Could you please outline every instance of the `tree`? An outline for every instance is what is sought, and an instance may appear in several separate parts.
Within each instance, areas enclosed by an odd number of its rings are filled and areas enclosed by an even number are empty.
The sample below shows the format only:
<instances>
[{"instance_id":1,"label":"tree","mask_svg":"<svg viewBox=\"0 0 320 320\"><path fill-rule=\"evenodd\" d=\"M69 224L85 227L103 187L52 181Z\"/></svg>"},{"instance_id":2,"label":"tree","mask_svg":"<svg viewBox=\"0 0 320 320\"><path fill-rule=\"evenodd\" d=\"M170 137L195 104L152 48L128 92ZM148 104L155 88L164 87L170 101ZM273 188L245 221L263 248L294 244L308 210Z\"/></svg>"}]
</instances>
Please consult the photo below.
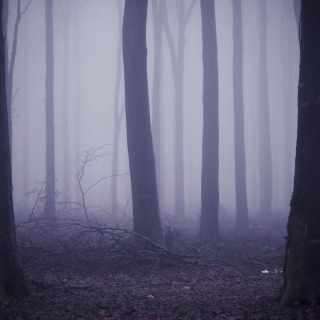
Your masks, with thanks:
<instances>
[{"instance_id":1,"label":"tree","mask_svg":"<svg viewBox=\"0 0 320 320\"><path fill-rule=\"evenodd\" d=\"M215 13L215 2L211 0L201 0L202 40L203 38L203 130L202 153L201 197L200 235L202 238L219 238L219 224L218 220L219 206L219 181L218 177L219 171L219 134L218 111L218 71L217 48Z\"/></svg>"},{"instance_id":2,"label":"tree","mask_svg":"<svg viewBox=\"0 0 320 320\"><path fill-rule=\"evenodd\" d=\"M272 161L271 152L270 129L269 104L268 92L267 43L267 11L266 0L259 0L260 16L260 48L259 71L259 170L260 192L260 212L261 216L265 221L269 221L272 216Z\"/></svg>"},{"instance_id":3,"label":"tree","mask_svg":"<svg viewBox=\"0 0 320 320\"><path fill-rule=\"evenodd\" d=\"M117 148L117 152L112 158L112 167L111 190L111 196L112 212L117 214L118 208L117 190L118 178L117 176L118 172L119 159L118 155L119 149L118 147L120 138L121 124L124 112L124 108L120 112L119 104L122 67L121 55L122 49L121 32L123 12L123 0L117 0L118 18L118 25L119 35L117 51L117 61L116 80L114 98L114 125L113 142L114 148Z\"/></svg>"},{"instance_id":4,"label":"tree","mask_svg":"<svg viewBox=\"0 0 320 320\"><path fill-rule=\"evenodd\" d=\"M63 152L64 165L63 172L63 192L65 197L70 197L70 169L70 155L69 122L69 105L68 101L69 91L69 80L70 42L70 25L76 4L74 1L68 0L70 1L63 1L57 2L59 10L55 15L58 19L61 25L61 32L63 40L63 54L62 83L62 124L63 142L62 140Z\"/></svg>"},{"instance_id":5,"label":"tree","mask_svg":"<svg viewBox=\"0 0 320 320\"><path fill-rule=\"evenodd\" d=\"M178 17L178 40L177 49L175 48L173 37L168 24L166 2L164 2L164 28L168 42L170 52L172 67L175 89L175 150L175 213L179 218L184 216L184 169L184 145L183 140L184 122L183 111L184 101L183 97L184 89L184 67L185 45L185 31L193 9L196 3L196 0L192 0L186 11L185 8L185 0L178 0L176 2Z\"/></svg>"},{"instance_id":6,"label":"tree","mask_svg":"<svg viewBox=\"0 0 320 320\"><path fill-rule=\"evenodd\" d=\"M17 50L18 40L18 32L21 19L22 15L26 12L31 2L31 1L27 4L26 8L21 12L21 0L17 0L16 18L14 26L13 38L11 54L9 54L8 47L7 36L5 42L7 59L6 60L6 81L7 99L7 103L9 118L8 117L9 125L10 149L12 153L12 113L13 91L13 74ZM7 34L8 23L9 9L9 0L3 0L4 14L4 22L3 20L5 30L5 34ZM8 59L10 55L10 60Z\"/></svg>"},{"instance_id":7,"label":"tree","mask_svg":"<svg viewBox=\"0 0 320 320\"><path fill-rule=\"evenodd\" d=\"M0 23L0 173L1 177L0 184L0 261L0 298L3 299L8 296L29 294L29 287L27 281L20 265L17 259L16 253L15 230L13 205L12 190L12 180L11 165L10 146L8 113L6 95L5 46L3 32L3 25ZM0 1L0 15L2 18L3 10L3 1Z\"/></svg>"},{"instance_id":8,"label":"tree","mask_svg":"<svg viewBox=\"0 0 320 320\"><path fill-rule=\"evenodd\" d=\"M242 12L241 1L233 0L232 5L233 3L233 86L234 108L234 137L235 159L235 182L236 204L236 229L240 231L246 231L249 227L247 196L246 173L245 142L244 135L244 120L243 85L242 76L243 78L243 64L242 60L243 54L242 43L243 45L242 36Z\"/></svg>"},{"instance_id":9,"label":"tree","mask_svg":"<svg viewBox=\"0 0 320 320\"><path fill-rule=\"evenodd\" d=\"M163 28L163 13L164 9L165 1L154 0L152 3L153 21L154 31L153 35L154 45L153 76L152 101L152 130L157 173L158 191L160 203L164 204L164 192L162 192L164 184L164 174L163 157L162 155L163 151L161 147L163 140L161 136L161 125L162 121L161 102L161 84L162 72L161 68L162 64L162 50Z\"/></svg>"},{"instance_id":10,"label":"tree","mask_svg":"<svg viewBox=\"0 0 320 320\"><path fill-rule=\"evenodd\" d=\"M286 246L286 257L284 271L284 286L285 290L281 302L285 304L296 301L301 302L305 301L312 303L320 301L320 214L320 147L320 65L318 61L320 54L320 2L316 0L301 0L300 36L300 70L298 92L298 123L295 170L293 194L290 205L291 207L287 227L288 234Z\"/></svg>"},{"instance_id":11,"label":"tree","mask_svg":"<svg viewBox=\"0 0 320 320\"><path fill-rule=\"evenodd\" d=\"M45 5L45 20L46 42L46 82L45 86L46 98L46 182L45 205L45 217L52 219L56 218L55 195L55 156L54 143L55 139L54 134L54 52L53 29L53 0L46 0Z\"/></svg>"},{"instance_id":12,"label":"tree","mask_svg":"<svg viewBox=\"0 0 320 320\"><path fill-rule=\"evenodd\" d=\"M157 241L161 239L162 233L160 222L157 188L155 162L151 129L149 103L147 73L146 21L148 0L126 0L125 4L123 24L123 49L125 92L125 102L127 133L127 140L131 181L134 231L152 240Z\"/></svg>"}]
</instances>

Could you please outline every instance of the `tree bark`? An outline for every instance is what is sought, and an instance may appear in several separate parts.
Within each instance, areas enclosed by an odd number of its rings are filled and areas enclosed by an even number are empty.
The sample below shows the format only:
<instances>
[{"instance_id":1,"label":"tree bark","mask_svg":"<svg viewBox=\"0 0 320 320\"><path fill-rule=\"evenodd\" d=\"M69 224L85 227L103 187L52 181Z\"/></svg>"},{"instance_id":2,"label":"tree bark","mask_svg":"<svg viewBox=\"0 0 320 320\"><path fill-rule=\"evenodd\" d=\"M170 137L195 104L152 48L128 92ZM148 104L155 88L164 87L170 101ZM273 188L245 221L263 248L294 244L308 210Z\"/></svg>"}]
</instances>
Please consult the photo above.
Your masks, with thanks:
<instances>
[{"instance_id":1,"label":"tree bark","mask_svg":"<svg viewBox=\"0 0 320 320\"><path fill-rule=\"evenodd\" d=\"M233 0L233 78L234 113L234 136L235 158L235 182L236 204L236 229L239 231L244 231L248 230L249 226L248 212L247 195L246 168L245 148L244 129L243 80L243 63L242 59L243 55L242 36L242 12L241 1Z\"/></svg>"},{"instance_id":2,"label":"tree bark","mask_svg":"<svg viewBox=\"0 0 320 320\"><path fill-rule=\"evenodd\" d=\"M260 197L260 212L262 219L266 222L270 222L272 218L272 163L271 152L270 129L269 104L268 89L268 78L267 55L267 9L266 0L259 0L260 16L260 50L259 73L259 149L259 165Z\"/></svg>"},{"instance_id":3,"label":"tree bark","mask_svg":"<svg viewBox=\"0 0 320 320\"><path fill-rule=\"evenodd\" d=\"M218 71L217 48L215 13L215 1L209 0L200 0L201 9L203 52L203 130L202 153L201 197L200 236L203 238L219 238L219 223L218 219L219 207L219 134L218 111Z\"/></svg>"},{"instance_id":4,"label":"tree bark","mask_svg":"<svg viewBox=\"0 0 320 320\"><path fill-rule=\"evenodd\" d=\"M53 0L46 0L45 5L46 52L46 82L45 86L46 94L46 183L45 206L45 217L49 219L53 219L56 217L55 196L55 153L54 146L55 142L54 131L54 52L53 29Z\"/></svg>"},{"instance_id":5,"label":"tree bark","mask_svg":"<svg viewBox=\"0 0 320 320\"><path fill-rule=\"evenodd\" d=\"M0 23L0 174L1 178L0 183L0 261L0 298L4 299L8 296L29 294L29 287L27 281L20 265L17 259L16 252L15 234L14 213L13 209L12 186L11 159L10 153L8 113L6 95L5 64L5 46L3 34L3 27ZM2 18L3 8L3 1L0 1L0 15Z\"/></svg>"},{"instance_id":6,"label":"tree bark","mask_svg":"<svg viewBox=\"0 0 320 320\"><path fill-rule=\"evenodd\" d=\"M146 36L147 0L126 0L125 4L123 26L123 49L124 69L127 136L132 195L134 231L154 241L159 241L162 236L162 232L160 223L156 176L156 172L151 129L149 103L147 75L147 57Z\"/></svg>"},{"instance_id":7,"label":"tree bark","mask_svg":"<svg viewBox=\"0 0 320 320\"><path fill-rule=\"evenodd\" d=\"M316 0L302 0L300 26L301 30L300 49L300 70L298 92L298 126L295 167L294 186L291 202L291 208L287 228L288 234L286 250L286 261L284 271L285 291L281 301L284 305L295 301L315 303L320 301L320 218L320 199L319 195L320 185L320 71L319 57L320 53L320 2Z\"/></svg>"}]
</instances>

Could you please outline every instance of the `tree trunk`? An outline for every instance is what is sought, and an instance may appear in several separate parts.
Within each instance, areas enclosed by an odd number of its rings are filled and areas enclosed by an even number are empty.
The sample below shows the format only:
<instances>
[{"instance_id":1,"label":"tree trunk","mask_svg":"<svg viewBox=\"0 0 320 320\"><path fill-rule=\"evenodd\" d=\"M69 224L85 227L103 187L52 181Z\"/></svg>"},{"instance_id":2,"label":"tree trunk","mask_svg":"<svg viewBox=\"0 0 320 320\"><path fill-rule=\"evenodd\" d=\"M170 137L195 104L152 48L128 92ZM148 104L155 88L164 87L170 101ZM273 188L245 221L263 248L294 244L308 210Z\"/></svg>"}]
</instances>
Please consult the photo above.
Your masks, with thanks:
<instances>
[{"instance_id":1,"label":"tree trunk","mask_svg":"<svg viewBox=\"0 0 320 320\"><path fill-rule=\"evenodd\" d=\"M126 111L127 135L127 140L131 181L134 231L154 241L158 241L162 238L162 233L159 216L159 210L157 188L155 163L151 130L147 75L147 57L146 36L147 0L126 0L125 4L123 26L123 49Z\"/></svg>"},{"instance_id":2,"label":"tree trunk","mask_svg":"<svg viewBox=\"0 0 320 320\"><path fill-rule=\"evenodd\" d=\"M260 50L259 73L259 152L259 164L260 198L260 213L263 220L267 222L271 221L272 217L272 163L271 152L270 129L269 108L268 85L267 49L267 11L266 0L259 0L260 14Z\"/></svg>"},{"instance_id":3,"label":"tree trunk","mask_svg":"<svg viewBox=\"0 0 320 320\"><path fill-rule=\"evenodd\" d=\"M63 195L67 200L70 196L70 160L69 125L69 107L68 103L69 87L69 53L70 49L69 40L71 12L69 6L66 9L66 15L62 16L63 34L63 45L64 49L63 58L63 62L62 101L62 125L63 139L62 143L63 147L63 157L64 161L63 168Z\"/></svg>"},{"instance_id":4,"label":"tree trunk","mask_svg":"<svg viewBox=\"0 0 320 320\"><path fill-rule=\"evenodd\" d=\"M54 140L55 142L54 133L54 58L53 35L53 0L46 0L45 5L46 42L46 184L45 207L45 217L49 219L53 219L56 217L55 198L55 159Z\"/></svg>"},{"instance_id":5,"label":"tree trunk","mask_svg":"<svg viewBox=\"0 0 320 320\"><path fill-rule=\"evenodd\" d=\"M219 134L218 111L218 71L217 48L215 13L215 2L211 0L201 0L202 40L203 38L203 131L202 154L201 196L200 236L203 238L219 238L219 224L218 220L219 204L219 183L218 179L219 167Z\"/></svg>"},{"instance_id":6,"label":"tree trunk","mask_svg":"<svg viewBox=\"0 0 320 320\"><path fill-rule=\"evenodd\" d=\"M285 283L285 290L281 303L286 304L294 301L315 303L320 301L320 254L320 199L319 195L320 185L320 71L319 57L320 53L320 2L316 0L302 0L300 25L301 29L300 50L300 71L298 91L298 128L295 167L294 187L291 202L291 208L287 228L288 233L286 255L286 262L284 271Z\"/></svg>"},{"instance_id":7,"label":"tree trunk","mask_svg":"<svg viewBox=\"0 0 320 320\"><path fill-rule=\"evenodd\" d=\"M119 35L117 53L117 62L116 81L114 97L114 126L113 141L113 145L116 151L112 158L112 167L111 190L111 195L112 213L117 216L118 208L117 190L118 188L118 180L117 173L118 175L119 153L119 141L120 137L121 125L123 115L123 111L119 110L120 87L121 83L122 67L121 55L122 49L121 33L123 12L123 1L118 0L118 21Z\"/></svg>"},{"instance_id":8,"label":"tree trunk","mask_svg":"<svg viewBox=\"0 0 320 320\"><path fill-rule=\"evenodd\" d=\"M243 63L242 59L243 55L242 38L242 14L241 1L233 0L233 85L234 107L234 136L235 158L235 182L236 204L236 229L239 231L244 231L248 230L249 226L248 212L247 195L246 170L245 145L244 134L244 122L243 87Z\"/></svg>"},{"instance_id":9,"label":"tree trunk","mask_svg":"<svg viewBox=\"0 0 320 320\"><path fill-rule=\"evenodd\" d=\"M154 39L153 78L152 103L152 130L157 173L158 193L160 201L160 208L164 201L164 192L161 192L164 184L164 176L162 158L162 152L165 150L161 150L161 141L163 137L161 139L161 125L162 121L161 102L161 84L162 72L161 68L162 64L162 48L163 26L163 17L164 1L153 0L152 3L154 33L153 41Z\"/></svg>"},{"instance_id":10,"label":"tree trunk","mask_svg":"<svg viewBox=\"0 0 320 320\"><path fill-rule=\"evenodd\" d=\"M15 230L12 191L12 185L11 162L10 154L8 113L6 97L5 62L5 47L2 24L0 24L0 174L1 178L0 183L0 261L0 298L4 299L8 296L29 294L29 287L27 281L16 256ZM0 15L2 18L3 8L3 1L0 1Z\"/></svg>"},{"instance_id":11,"label":"tree trunk","mask_svg":"<svg viewBox=\"0 0 320 320\"><path fill-rule=\"evenodd\" d=\"M23 190L25 194L29 191L29 160L30 156L29 139L29 123L30 119L29 114L30 110L29 99L29 88L30 90L29 81L30 81L29 74L29 45L28 41L29 37L28 18L28 14L25 18L24 35L24 42L23 40L24 48L24 56L23 60L24 72L24 136L25 142L23 146L23 176L22 178ZM29 206L29 197L26 195L23 202L24 209L27 211Z\"/></svg>"}]
</instances>

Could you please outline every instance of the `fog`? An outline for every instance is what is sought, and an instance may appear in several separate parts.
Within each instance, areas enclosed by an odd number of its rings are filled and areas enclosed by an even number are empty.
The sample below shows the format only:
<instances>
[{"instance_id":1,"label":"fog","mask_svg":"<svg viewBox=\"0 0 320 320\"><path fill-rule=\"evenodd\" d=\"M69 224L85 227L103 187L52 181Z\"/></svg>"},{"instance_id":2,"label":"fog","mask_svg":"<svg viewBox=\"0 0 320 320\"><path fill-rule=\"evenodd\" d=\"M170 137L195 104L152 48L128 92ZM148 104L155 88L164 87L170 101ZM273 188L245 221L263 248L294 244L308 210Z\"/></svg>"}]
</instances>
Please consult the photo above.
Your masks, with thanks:
<instances>
[{"instance_id":1,"label":"fog","mask_svg":"<svg viewBox=\"0 0 320 320\"><path fill-rule=\"evenodd\" d=\"M118 211L131 215L130 196L131 192L126 137L125 114L122 118L119 143L114 146L114 115L116 102L119 115L124 106L124 87L122 66L119 98L115 97L117 73L118 45L122 31L119 27L118 1L123 0L54 0L54 93L57 208L63 211L65 202L79 202L80 196L77 174L83 165L78 160L90 152L97 156L86 164L84 176L81 182L83 191L92 186L86 195L87 206L91 206L93 212L115 213L111 200L111 176L117 174L117 191ZM33 0L22 15L18 31L17 54L15 60L13 78L13 127L12 160L14 203L16 212L30 214L35 203L41 194L45 179L45 24L44 1ZM296 135L297 91L299 59L299 46L297 26L291 0L268 0L267 5L267 38L268 86L272 163L272 209L274 218L287 216L293 184L293 170ZM200 189L202 149L202 79L203 73L200 4L196 2L185 32L184 86L184 192L186 217L197 222L200 214ZM216 0L216 12L219 76L219 177L221 215L233 217L235 209L234 120L232 79L233 57L233 17L231 0ZM242 0L243 42L243 80L247 189L250 220L259 214L259 57L259 0ZM174 179L175 119L175 95L170 52L166 36L163 31L162 47L161 114L161 159L156 159L157 163L161 162L160 210L162 214L174 215L175 199ZM153 59L154 53L152 0L149 0L147 34L149 95L151 112L152 108ZM9 1L9 16L7 40L10 60L16 16L16 1ZM176 45L178 33L176 1L167 1L169 25ZM119 163L117 173L112 173L112 157L117 157ZM21 11L27 7L29 0L21 0ZM185 0L186 9L192 0ZM69 41L65 40L69 27Z\"/></svg>"}]
</instances>

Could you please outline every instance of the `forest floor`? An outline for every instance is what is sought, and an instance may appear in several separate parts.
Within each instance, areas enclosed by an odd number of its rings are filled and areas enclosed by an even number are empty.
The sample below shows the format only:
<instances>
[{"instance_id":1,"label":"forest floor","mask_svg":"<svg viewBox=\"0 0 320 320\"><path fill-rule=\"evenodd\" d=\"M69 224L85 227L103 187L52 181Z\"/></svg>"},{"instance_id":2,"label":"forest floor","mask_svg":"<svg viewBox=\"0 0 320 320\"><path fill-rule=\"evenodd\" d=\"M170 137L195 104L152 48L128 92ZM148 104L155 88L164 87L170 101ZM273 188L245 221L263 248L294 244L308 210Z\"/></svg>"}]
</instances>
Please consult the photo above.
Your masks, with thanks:
<instances>
[{"instance_id":1,"label":"forest floor","mask_svg":"<svg viewBox=\"0 0 320 320\"><path fill-rule=\"evenodd\" d=\"M175 255L163 260L162 255L145 255L135 256L134 252L129 255L132 259L123 259L121 265L101 263L103 255L111 255L110 251L83 252L77 257L84 262L91 254L90 264L84 265L79 264L69 247L68 255L73 263L61 263L58 253L50 252L50 257L54 256L54 263L50 260L45 260L47 249L42 248L41 254L32 253L25 254L27 247L20 252L22 264L28 275L32 291L31 296L0 302L0 319L41 319L78 320L97 319L102 320L111 319L253 319L320 319L320 307L294 305L286 308L278 306L275 298L283 283L282 270L284 258L285 230L284 225L263 230L256 225L247 235L240 235L227 230L221 232L221 242L197 242L191 239L183 244L195 253ZM171 238L182 239L182 235L169 229ZM191 249L189 243L196 243ZM62 257L64 262L67 255Z\"/></svg>"}]
</instances>

